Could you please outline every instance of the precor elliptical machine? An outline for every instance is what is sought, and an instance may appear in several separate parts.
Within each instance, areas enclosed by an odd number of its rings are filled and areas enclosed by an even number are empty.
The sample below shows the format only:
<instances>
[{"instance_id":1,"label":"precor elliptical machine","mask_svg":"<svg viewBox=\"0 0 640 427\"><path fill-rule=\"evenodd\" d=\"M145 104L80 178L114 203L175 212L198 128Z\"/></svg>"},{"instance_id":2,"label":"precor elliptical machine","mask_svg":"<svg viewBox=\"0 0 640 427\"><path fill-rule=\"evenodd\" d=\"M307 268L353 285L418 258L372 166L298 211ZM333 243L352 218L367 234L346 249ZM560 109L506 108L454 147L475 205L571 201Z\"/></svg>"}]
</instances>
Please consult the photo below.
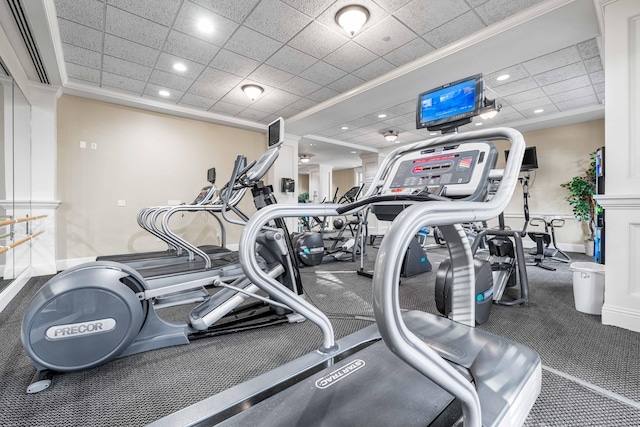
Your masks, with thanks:
<instances>
[{"instance_id":1,"label":"precor elliptical machine","mask_svg":"<svg viewBox=\"0 0 640 427\"><path fill-rule=\"evenodd\" d=\"M23 344L37 371L27 393L34 393L48 388L54 372L76 371L95 367L120 357L173 345L188 344L190 340L274 323L297 322L305 319L278 303L254 294L258 288L245 277L236 253L223 258L205 259L197 262L137 270L119 263L105 261L87 263L67 270L55 276L36 293L27 308L22 321L21 336ZM256 237L254 247L260 266L268 276L277 280L296 296L302 294L298 269L287 241L289 235L284 221L280 220ZM249 164L240 155L236 161L231 179L223 193L224 205L222 211L237 210L230 201L249 188L254 189L254 198L261 199L265 205L275 201L259 180L273 164L283 141L283 122L280 118L269 126L269 149L260 159ZM162 306L191 304L198 301L203 302L191 311L187 321L178 324L164 321L155 311ZM250 296L260 299L259 307L251 307L245 312L232 311ZM210 296L205 287L218 286L225 288ZM208 209L206 205L182 207L177 206L172 209ZM196 254L201 254L197 248L192 247ZM181 245L190 245L182 240Z\"/></svg>"}]
</instances>

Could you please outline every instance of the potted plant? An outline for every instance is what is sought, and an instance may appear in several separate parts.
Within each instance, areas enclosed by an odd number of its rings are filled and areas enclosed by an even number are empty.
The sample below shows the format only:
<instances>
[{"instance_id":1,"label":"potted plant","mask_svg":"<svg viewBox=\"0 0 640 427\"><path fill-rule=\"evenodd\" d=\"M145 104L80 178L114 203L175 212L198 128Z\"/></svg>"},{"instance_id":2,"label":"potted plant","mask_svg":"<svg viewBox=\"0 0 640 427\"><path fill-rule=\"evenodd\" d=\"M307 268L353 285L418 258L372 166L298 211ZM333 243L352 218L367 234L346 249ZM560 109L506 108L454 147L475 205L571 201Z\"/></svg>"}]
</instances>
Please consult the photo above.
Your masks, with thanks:
<instances>
[{"instance_id":1,"label":"potted plant","mask_svg":"<svg viewBox=\"0 0 640 427\"><path fill-rule=\"evenodd\" d=\"M596 204L594 197L595 192L596 168L595 152L590 154L590 161L589 166L583 175L574 177L568 182L560 185L569 191L566 199L572 207L573 214L579 220L586 224L587 236L585 240L585 253L590 256L593 256L593 247L595 232Z\"/></svg>"}]
</instances>

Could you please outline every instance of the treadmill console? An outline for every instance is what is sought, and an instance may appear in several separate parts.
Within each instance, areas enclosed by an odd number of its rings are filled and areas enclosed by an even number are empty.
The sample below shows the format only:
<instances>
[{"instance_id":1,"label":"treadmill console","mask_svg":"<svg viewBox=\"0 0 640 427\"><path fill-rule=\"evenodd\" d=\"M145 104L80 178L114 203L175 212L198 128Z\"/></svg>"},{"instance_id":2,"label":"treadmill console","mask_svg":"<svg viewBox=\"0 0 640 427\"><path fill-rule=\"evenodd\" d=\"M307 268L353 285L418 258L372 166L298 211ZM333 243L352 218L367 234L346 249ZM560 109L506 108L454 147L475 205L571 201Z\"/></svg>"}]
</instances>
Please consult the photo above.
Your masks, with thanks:
<instances>
[{"instance_id":1,"label":"treadmill console","mask_svg":"<svg viewBox=\"0 0 640 427\"><path fill-rule=\"evenodd\" d=\"M448 197L457 198L472 196L487 178L483 172L488 168L487 173L495 165L496 151L490 142L483 141L463 144L429 148L405 154L404 158L397 160L382 188L382 194L411 194L426 190Z\"/></svg>"}]
</instances>

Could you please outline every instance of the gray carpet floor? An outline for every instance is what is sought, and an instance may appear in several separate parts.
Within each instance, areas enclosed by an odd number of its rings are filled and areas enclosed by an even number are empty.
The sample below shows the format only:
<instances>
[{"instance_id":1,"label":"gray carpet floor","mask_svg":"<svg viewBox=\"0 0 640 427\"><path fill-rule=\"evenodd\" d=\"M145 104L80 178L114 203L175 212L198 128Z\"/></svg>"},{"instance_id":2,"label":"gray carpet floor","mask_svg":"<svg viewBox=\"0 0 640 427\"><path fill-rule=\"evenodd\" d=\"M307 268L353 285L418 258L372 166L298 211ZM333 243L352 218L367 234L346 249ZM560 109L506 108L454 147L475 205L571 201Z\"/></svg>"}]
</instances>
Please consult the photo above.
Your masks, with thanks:
<instances>
[{"instance_id":1,"label":"gray carpet floor","mask_svg":"<svg viewBox=\"0 0 640 427\"><path fill-rule=\"evenodd\" d=\"M34 370L20 342L20 321L30 298L48 278L33 278L22 292L0 315L0 396L0 426L138 426L146 424L317 348L321 338L318 328L309 322L278 326L195 341L189 345L162 349L120 359L87 371L56 375L51 388L35 396L24 393ZM542 391L526 422L526 426L640 426L640 334L600 324L600 317L580 313L574 309L571 273L567 264L558 264L555 272L529 267L530 303L525 306L510 307L494 306L489 321L481 328L526 344L539 352L544 366ZM328 314L335 326L337 336L341 337L370 324L368 320L358 320L355 316L372 316L370 280L355 274L358 264L343 262L302 269L302 276L308 298ZM428 252L435 271L410 278L402 278L400 289L402 307L436 313L433 292L436 267L446 256L446 250L436 249ZM169 320L183 319L190 308L162 310L162 315ZM375 249L367 246L366 270L374 269ZM583 255L571 254L577 262L587 260Z\"/></svg>"}]
</instances>

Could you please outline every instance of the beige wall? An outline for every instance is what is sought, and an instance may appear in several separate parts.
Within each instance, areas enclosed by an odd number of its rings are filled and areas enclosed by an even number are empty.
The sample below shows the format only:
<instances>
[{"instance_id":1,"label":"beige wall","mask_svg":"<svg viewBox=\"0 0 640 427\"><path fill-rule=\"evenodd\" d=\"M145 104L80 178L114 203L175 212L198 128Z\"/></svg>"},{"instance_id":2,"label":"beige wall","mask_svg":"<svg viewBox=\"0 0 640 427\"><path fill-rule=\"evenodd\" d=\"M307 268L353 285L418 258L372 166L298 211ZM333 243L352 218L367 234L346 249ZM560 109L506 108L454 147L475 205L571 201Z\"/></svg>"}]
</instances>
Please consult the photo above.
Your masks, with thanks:
<instances>
[{"instance_id":1,"label":"beige wall","mask_svg":"<svg viewBox=\"0 0 640 427\"><path fill-rule=\"evenodd\" d=\"M354 169L346 169L342 170L336 170L332 172L332 180L333 188L332 186L331 198L335 193L337 188L338 190L337 197L336 201L338 201L342 195L350 189L355 185L355 174Z\"/></svg>"},{"instance_id":2,"label":"beige wall","mask_svg":"<svg viewBox=\"0 0 640 427\"><path fill-rule=\"evenodd\" d=\"M555 215L567 217L565 227L556 230L558 243L582 245L584 240L581 224L573 218L571 207L565 199L568 191L559 185L568 182L572 177L583 174L589 164L589 154L604 145L604 119L524 133L527 147L536 146L539 168L531 174L529 206L531 216ZM507 223L515 229L521 228L523 220L523 204L522 187L518 186L510 203L505 211ZM498 167L504 167L504 151L509 144L497 142L496 146L499 152Z\"/></svg>"},{"instance_id":3,"label":"beige wall","mask_svg":"<svg viewBox=\"0 0 640 427\"><path fill-rule=\"evenodd\" d=\"M206 171L215 166L217 173L217 186L221 187L230 177L234 160L238 154L245 154L249 161L257 158L266 150L266 139L264 134L65 95L58 100L58 122L57 197L62 203L57 213L57 260L70 259L125 252L165 249L165 245L139 228L136 222L136 215L140 209L147 206L164 205L171 199L189 203L206 183ZM181 218L176 218L171 224L195 244L217 243L219 233L214 219L203 213L187 213ZM227 243L236 243L242 230L239 226L227 225ZM249 194L240 204L241 209L251 215L255 210ZM117 200L126 200L126 207L117 207ZM87 141L87 149L80 148L80 141ZM97 144L97 150L90 149L92 142Z\"/></svg>"}]
</instances>

